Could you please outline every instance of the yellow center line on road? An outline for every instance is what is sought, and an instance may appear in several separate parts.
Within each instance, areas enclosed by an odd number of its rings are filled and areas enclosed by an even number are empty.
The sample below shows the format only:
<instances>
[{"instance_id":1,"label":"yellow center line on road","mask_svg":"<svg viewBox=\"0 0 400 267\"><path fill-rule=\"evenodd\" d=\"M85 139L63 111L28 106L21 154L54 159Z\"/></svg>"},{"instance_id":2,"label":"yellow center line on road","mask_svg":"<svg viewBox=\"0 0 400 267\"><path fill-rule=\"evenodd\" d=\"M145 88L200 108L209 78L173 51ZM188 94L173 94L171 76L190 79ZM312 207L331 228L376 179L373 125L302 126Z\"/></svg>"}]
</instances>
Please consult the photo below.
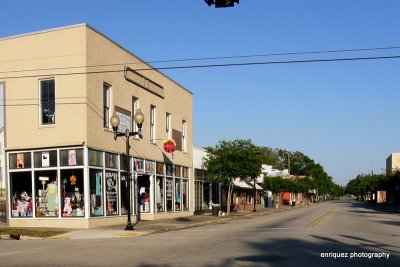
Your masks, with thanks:
<instances>
[{"instance_id":1,"label":"yellow center line on road","mask_svg":"<svg viewBox=\"0 0 400 267\"><path fill-rule=\"evenodd\" d=\"M305 228L312 228L322 221L331 214L333 213L333 211L338 207L334 207L328 211L324 213L320 216L305 226Z\"/></svg>"}]
</instances>

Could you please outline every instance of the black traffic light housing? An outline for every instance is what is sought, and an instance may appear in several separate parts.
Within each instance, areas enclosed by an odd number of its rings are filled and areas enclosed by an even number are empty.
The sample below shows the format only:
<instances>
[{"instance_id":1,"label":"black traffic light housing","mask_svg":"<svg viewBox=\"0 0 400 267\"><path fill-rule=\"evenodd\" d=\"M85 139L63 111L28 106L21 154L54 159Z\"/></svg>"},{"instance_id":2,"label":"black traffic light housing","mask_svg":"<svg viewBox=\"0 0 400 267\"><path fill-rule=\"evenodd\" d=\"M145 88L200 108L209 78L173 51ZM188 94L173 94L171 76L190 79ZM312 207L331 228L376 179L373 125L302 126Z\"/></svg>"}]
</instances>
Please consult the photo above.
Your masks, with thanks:
<instances>
[{"instance_id":1,"label":"black traffic light housing","mask_svg":"<svg viewBox=\"0 0 400 267\"><path fill-rule=\"evenodd\" d=\"M205 0L205 1L210 7L213 3L214 4L216 8L234 7L234 4L237 3L238 5L239 1L240 0Z\"/></svg>"}]
</instances>

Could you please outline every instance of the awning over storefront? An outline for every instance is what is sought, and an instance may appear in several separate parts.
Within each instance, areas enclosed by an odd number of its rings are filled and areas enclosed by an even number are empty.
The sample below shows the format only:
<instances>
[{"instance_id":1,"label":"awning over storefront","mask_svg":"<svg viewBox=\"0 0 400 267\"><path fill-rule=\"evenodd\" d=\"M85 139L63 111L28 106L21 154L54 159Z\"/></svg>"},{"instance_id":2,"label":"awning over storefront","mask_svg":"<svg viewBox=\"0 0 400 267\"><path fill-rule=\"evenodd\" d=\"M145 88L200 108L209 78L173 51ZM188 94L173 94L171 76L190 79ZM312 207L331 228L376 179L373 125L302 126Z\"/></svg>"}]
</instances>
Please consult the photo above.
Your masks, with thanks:
<instances>
[{"instance_id":1,"label":"awning over storefront","mask_svg":"<svg viewBox=\"0 0 400 267\"><path fill-rule=\"evenodd\" d=\"M254 189L254 184L253 182L243 181L245 180L240 180L240 178L236 178L233 183L234 185L234 186L246 189ZM261 188L257 183L256 185L256 189L258 190L262 190L262 186Z\"/></svg>"}]
</instances>

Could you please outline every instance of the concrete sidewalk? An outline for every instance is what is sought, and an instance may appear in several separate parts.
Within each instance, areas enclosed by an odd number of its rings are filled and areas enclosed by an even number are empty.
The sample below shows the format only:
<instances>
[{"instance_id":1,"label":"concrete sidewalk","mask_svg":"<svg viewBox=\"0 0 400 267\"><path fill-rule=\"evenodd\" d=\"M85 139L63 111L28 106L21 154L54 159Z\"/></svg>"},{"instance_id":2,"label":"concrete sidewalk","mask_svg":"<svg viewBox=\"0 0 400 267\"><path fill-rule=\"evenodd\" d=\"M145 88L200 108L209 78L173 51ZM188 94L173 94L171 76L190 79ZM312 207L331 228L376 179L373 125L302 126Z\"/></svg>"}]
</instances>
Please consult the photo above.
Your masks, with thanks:
<instances>
[{"instance_id":1,"label":"concrete sidewalk","mask_svg":"<svg viewBox=\"0 0 400 267\"><path fill-rule=\"evenodd\" d=\"M296 207L284 206L278 209L270 208L261 209L256 212L248 211L242 211L234 213L229 216L222 216L220 217L209 214L196 215L188 217L182 217L171 219L165 219L153 221L139 221L134 227L134 231L125 231L125 225L116 225L86 229L71 230L66 233L47 238L51 240L89 239L114 238L132 237L165 232L201 226L204 225L221 223L228 220L234 220L244 218L251 216L258 216L270 213L280 212L290 210L296 208L306 207L307 205L294 206Z\"/></svg>"}]
</instances>

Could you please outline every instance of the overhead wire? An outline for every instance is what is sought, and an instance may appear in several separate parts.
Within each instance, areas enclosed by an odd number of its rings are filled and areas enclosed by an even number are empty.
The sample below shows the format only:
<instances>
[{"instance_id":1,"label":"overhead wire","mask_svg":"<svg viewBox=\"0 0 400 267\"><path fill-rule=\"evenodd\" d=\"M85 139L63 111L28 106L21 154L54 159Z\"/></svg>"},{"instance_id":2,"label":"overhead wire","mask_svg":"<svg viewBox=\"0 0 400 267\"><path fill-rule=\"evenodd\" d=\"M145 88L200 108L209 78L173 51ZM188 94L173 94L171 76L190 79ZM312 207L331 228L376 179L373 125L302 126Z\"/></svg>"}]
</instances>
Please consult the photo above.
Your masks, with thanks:
<instances>
[{"instance_id":1,"label":"overhead wire","mask_svg":"<svg viewBox=\"0 0 400 267\"><path fill-rule=\"evenodd\" d=\"M59 70L69 69L86 68L104 67L140 64L170 63L173 62L200 61L209 60L234 59L246 58L265 57L285 56L296 55L319 54L336 53L358 52L365 51L372 51L389 50L400 49L400 46L391 46L387 47L363 48L348 49L328 50L310 51L294 52L272 53L260 54L227 56L209 57L190 58L182 59L158 60L143 62L139 61L133 62L115 63L92 65L75 66L61 67L49 68L33 69L15 70L1 71L0 73L10 73L27 72L36 71ZM5 60L0 62L14 62L21 61L36 60L59 57L65 57L61 56L48 56L50 57L39 58L21 59ZM64 56L66 57L71 56L76 56L84 54L73 54Z\"/></svg>"},{"instance_id":2,"label":"overhead wire","mask_svg":"<svg viewBox=\"0 0 400 267\"><path fill-rule=\"evenodd\" d=\"M372 60L395 59L400 58L400 55L395 55L391 56L386 56L364 57L342 58L320 59L295 60L283 61L252 62L238 63L211 64L199 65L176 66L148 68L143 68L135 69L135 71L163 70L184 69L204 68L225 67L243 66L260 65L288 64L311 63L332 62L351 61ZM57 76L78 75L89 74L112 73L120 72L124 72L124 69L119 69L117 70L88 71L78 72L56 73L36 74L16 76L10 76L0 77L0 79L7 79L30 78L36 77Z\"/></svg>"}]
</instances>

